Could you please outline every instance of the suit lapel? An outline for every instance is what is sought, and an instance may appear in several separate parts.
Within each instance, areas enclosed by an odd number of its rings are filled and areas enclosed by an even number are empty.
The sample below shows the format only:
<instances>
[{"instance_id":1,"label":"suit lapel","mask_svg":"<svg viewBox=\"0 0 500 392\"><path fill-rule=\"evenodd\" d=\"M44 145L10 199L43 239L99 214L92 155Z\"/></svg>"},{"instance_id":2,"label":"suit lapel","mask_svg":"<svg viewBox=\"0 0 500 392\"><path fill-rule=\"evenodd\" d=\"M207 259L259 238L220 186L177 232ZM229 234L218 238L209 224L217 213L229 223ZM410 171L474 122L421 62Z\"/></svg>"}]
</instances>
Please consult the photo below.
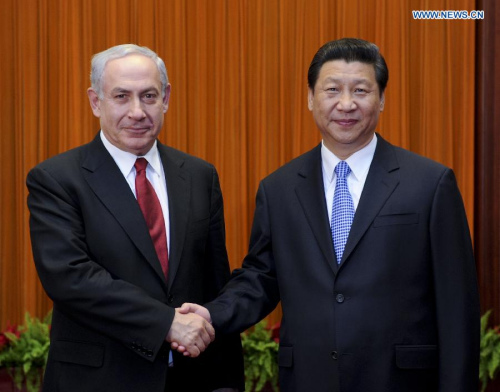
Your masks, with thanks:
<instances>
[{"instance_id":1,"label":"suit lapel","mask_svg":"<svg viewBox=\"0 0 500 392\"><path fill-rule=\"evenodd\" d=\"M151 266L156 272L165 285L165 281L160 264L144 218L137 202L130 188L112 157L105 148L98 135L90 145L87 156L83 158L82 165L84 176L89 185L97 196L119 223L135 245L143 255Z\"/></svg>"},{"instance_id":2,"label":"suit lapel","mask_svg":"<svg viewBox=\"0 0 500 392\"><path fill-rule=\"evenodd\" d=\"M348 262L349 257L389 197L396 188L399 183L399 165L394 151L394 147L384 140L377 134L378 139L376 149L354 218L343 255L341 266L344 262Z\"/></svg>"},{"instance_id":3,"label":"suit lapel","mask_svg":"<svg viewBox=\"0 0 500 392\"><path fill-rule=\"evenodd\" d=\"M169 153L169 148L158 143L158 147L164 169L167 186L167 190L169 206L170 238L169 261L168 287L171 287L179 267L189 219L189 211L191 192L190 176L188 172L183 169L184 162L184 158L176 158L174 154Z\"/></svg>"},{"instance_id":4,"label":"suit lapel","mask_svg":"<svg viewBox=\"0 0 500 392\"><path fill-rule=\"evenodd\" d=\"M329 225L327 208L324 193L324 187L322 171L321 148L321 144L308 154L305 164L298 173L299 177L298 185L294 188L298 198L310 227L325 258L336 275L338 268L334 251L333 246L332 238Z\"/></svg>"}]
</instances>

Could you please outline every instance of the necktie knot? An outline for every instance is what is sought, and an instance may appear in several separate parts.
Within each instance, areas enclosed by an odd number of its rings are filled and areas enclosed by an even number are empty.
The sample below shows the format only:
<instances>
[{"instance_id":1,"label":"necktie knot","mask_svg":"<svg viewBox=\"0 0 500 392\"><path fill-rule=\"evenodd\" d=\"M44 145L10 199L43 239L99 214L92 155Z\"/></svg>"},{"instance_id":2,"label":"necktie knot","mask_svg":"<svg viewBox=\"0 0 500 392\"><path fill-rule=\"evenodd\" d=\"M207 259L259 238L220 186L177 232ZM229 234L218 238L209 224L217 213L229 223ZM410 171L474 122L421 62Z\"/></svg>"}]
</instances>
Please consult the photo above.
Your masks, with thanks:
<instances>
[{"instance_id":1,"label":"necktie knot","mask_svg":"<svg viewBox=\"0 0 500 392\"><path fill-rule=\"evenodd\" d=\"M145 170L148 164L148 161L144 158L137 158L135 162L134 166L137 172Z\"/></svg>"},{"instance_id":2,"label":"necktie knot","mask_svg":"<svg viewBox=\"0 0 500 392\"><path fill-rule=\"evenodd\" d=\"M348 164L344 161L340 161L335 168L335 172L337 176L338 177L342 179L346 178L346 177L350 174L351 170Z\"/></svg>"}]
</instances>

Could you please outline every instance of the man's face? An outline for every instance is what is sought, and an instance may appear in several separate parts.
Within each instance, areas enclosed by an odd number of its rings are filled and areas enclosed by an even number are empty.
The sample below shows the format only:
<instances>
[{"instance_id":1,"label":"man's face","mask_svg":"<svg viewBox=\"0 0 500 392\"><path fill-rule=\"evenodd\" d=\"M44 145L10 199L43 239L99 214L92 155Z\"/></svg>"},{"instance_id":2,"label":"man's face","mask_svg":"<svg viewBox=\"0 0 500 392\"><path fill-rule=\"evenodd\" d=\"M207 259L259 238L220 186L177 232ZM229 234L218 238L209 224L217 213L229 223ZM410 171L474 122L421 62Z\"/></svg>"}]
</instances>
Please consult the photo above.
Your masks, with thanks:
<instances>
[{"instance_id":1,"label":"man's face","mask_svg":"<svg viewBox=\"0 0 500 392\"><path fill-rule=\"evenodd\" d=\"M167 86L162 99L162 86L159 71L152 59L136 54L109 61L105 67L101 82L102 100L92 88L88 88L88 95L94 115L100 119L101 128L108 140L119 149L138 155L143 155L147 153L154 143L162 127L164 114L167 110L170 91L170 85Z\"/></svg>"},{"instance_id":2,"label":"man's face","mask_svg":"<svg viewBox=\"0 0 500 392\"><path fill-rule=\"evenodd\" d=\"M380 92L375 77L375 71L372 65L359 62L352 62L348 63L343 60L335 60L324 63L320 70L318 78L313 90L309 87L308 98L308 106L321 133L326 147L341 159L345 159L368 144L371 140L377 124L379 115L384 106L384 96L380 97Z\"/></svg>"}]
</instances>

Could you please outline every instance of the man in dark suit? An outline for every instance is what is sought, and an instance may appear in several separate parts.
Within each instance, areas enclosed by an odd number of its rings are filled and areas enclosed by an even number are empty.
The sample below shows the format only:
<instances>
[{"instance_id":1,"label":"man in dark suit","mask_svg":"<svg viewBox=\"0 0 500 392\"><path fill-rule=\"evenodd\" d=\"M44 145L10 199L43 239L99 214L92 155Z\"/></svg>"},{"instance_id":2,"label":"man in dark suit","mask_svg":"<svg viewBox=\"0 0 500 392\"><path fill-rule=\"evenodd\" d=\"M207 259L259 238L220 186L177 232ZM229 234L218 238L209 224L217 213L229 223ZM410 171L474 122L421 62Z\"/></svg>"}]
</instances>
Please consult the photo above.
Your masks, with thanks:
<instances>
[{"instance_id":1,"label":"man in dark suit","mask_svg":"<svg viewBox=\"0 0 500 392\"><path fill-rule=\"evenodd\" d=\"M384 107L384 92L389 77L385 61L374 44L358 39L342 39L327 43L316 53L308 73L308 105L324 140L320 145L282 167L263 180L259 187L249 249L242 268L235 271L220 296L205 308L186 303L180 311L193 311L212 321L217 334L244 330L270 313L281 299L283 314L280 335L279 363L281 392L470 392L478 390L479 306L475 267L468 226L462 201L452 169L392 145L375 132L379 115ZM183 350L174 342L173 347Z\"/></svg>"},{"instance_id":2,"label":"man in dark suit","mask_svg":"<svg viewBox=\"0 0 500 392\"><path fill-rule=\"evenodd\" d=\"M174 308L186 301L204 303L214 298L227 281L230 273L225 244L225 232L222 196L217 173L213 166L199 159L161 144L157 140L169 102L170 87L164 62L152 50L134 45L120 45L95 55L92 60L91 87L88 94L93 113L100 119L101 131L92 142L49 159L31 170L27 179L31 235L34 258L41 282L54 304L49 357L44 379L44 391L149 391L243 391L243 373L241 345L238 333L219 338L201 355L213 338L213 327L199 316L181 314ZM169 341L180 341L187 349L184 355L170 352Z\"/></svg>"}]
</instances>

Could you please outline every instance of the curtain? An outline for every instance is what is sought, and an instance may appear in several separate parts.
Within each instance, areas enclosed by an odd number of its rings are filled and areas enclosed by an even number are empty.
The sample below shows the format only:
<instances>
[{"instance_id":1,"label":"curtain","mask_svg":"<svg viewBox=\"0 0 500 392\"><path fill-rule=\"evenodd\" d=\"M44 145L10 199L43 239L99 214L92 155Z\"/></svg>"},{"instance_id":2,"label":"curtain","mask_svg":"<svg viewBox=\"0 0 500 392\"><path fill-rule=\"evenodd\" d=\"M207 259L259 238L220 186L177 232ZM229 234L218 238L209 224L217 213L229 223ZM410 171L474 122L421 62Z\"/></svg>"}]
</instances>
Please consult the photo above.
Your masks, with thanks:
<instances>
[{"instance_id":1,"label":"curtain","mask_svg":"<svg viewBox=\"0 0 500 392\"><path fill-rule=\"evenodd\" d=\"M390 71L385 107L377 131L391 142L446 164L455 170L472 229L474 204L474 84L475 22L468 20L413 20L411 10L475 10L474 0L440 0L430 1L295 0L0 0L1 80L0 106L2 115L0 218L0 326L21 321L25 310L42 317L52 305L38 281L31 255L25 181L29 169L48 157L90 141L99 129L98 121L92 116L87 97L91 55L114 45L131 42L154 49L165 60L172 88L170 104L160 141L214 163L219 172L225 203L227 243L232 268L239 267L246 252L255 203L254 198L260 179L298 155L317 145L321 139L307 107L307 69L316 50L325 42L343 37L359 37L376 43L385 57ZM278 321L281 313L278 309L270 318L272 322Z\"/></svg>"}]
</instances>

